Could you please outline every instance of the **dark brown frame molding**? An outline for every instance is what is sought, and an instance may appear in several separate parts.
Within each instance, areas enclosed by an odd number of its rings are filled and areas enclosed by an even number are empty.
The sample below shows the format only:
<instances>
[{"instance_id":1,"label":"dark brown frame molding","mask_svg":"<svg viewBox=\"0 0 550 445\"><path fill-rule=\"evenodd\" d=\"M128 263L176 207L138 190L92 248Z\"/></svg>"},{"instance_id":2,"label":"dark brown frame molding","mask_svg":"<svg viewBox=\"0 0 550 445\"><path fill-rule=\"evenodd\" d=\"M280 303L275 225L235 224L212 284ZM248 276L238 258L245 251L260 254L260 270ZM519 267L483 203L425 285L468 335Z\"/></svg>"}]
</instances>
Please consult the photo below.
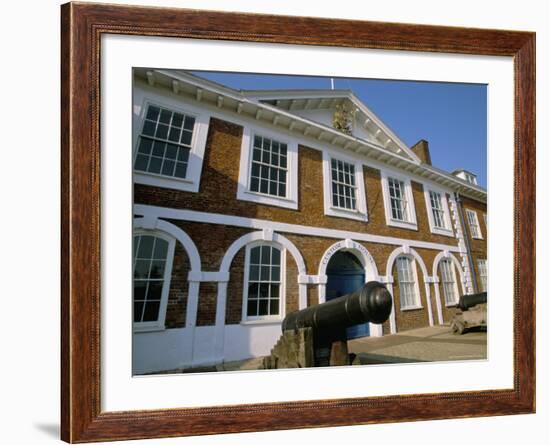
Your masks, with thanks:
<instances>
[{"instance_id":1,"label":"dark brown frame molding","mask_svg":"<svg viewBox=\"0 0 550 445\"><path fill-rule=\"evenodd\" d=\"M528 413L535 412L535 33L523 32L282 16L162 8L70 3L62 6L61 35L62 184L61 307L61 438L70 443L315 427ZM100 36L105 33L261 42L508 56L513 56L515 73L514 303L514 389L293 402L124 412L101 412L100 405L100 138Z\"/></svg>"}]
</instances>

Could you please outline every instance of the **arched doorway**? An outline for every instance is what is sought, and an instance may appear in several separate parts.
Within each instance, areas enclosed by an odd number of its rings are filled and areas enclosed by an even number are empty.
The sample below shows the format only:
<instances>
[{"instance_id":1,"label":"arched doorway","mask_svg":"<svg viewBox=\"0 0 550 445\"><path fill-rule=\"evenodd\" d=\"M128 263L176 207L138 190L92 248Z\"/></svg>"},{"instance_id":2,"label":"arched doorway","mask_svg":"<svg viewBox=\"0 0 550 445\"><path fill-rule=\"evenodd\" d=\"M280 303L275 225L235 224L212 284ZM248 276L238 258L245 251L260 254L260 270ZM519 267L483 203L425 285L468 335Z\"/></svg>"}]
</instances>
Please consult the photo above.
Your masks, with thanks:
<instances>
[{"instance_id":1,"label":"arched doorway","mask_svg":"<svg viewBox=\"0 0 550 445\"><path fill-rule=\"evenodd\" d=\"M342 296L357 290L365 284L365 270L360 260L352 253L343 250L335 253L330 259L327 265L326 274L327 278L326 291L326 301ZM348 339L369 336L369 324L365 323L348 328L347 333Z\"/></svg>"}]
</instances>

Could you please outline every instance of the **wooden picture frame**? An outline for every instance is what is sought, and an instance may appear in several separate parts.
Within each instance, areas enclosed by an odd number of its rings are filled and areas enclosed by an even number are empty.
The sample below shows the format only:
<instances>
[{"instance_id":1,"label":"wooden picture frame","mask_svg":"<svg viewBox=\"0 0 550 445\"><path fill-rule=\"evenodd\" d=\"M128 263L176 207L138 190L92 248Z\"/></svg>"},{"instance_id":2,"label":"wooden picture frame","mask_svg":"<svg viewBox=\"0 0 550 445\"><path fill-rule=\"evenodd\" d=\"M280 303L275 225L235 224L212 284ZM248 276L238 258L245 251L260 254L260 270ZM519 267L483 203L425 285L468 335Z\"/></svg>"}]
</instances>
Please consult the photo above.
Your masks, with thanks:
<instances>
[{"instance_id":1,"label":"wooden picture frame","mask_svg":"<svg viewBox=\"0 0 550 445\"><path fill-rule=\"evenodd\" d=\"M70 443L300 428L528 413L535 412L535 33L524 32L296 17L98 4L69 3L62 6L61 33L62 182L61 309L61 438ZM102 412L100 401L100 198L100 39L103 34L118 34L365 48L485 55L513 56L515 72L514 283L514 389L325 400L120 412Z\"/></svg>"}]
</instances>

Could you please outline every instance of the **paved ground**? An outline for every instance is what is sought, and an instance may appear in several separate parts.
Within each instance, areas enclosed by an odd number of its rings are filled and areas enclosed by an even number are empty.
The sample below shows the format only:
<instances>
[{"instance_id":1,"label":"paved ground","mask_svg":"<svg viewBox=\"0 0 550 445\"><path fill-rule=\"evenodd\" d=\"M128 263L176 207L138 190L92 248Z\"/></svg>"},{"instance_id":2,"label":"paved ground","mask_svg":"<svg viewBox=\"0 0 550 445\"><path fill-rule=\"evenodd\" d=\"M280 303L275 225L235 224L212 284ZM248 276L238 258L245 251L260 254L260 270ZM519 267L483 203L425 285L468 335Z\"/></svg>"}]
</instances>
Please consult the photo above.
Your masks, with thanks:
<instances>
[{"instance_id":1,"label":"paved ground","mask_svg":"<svg viewBox=\"0 0 550 445\"><path fill-rule=\"evenodd\" d=\"M348 342L349 352L357 355L354 364L362 365L375 364L465 360L481 360L487 358L486 331L471 331L461 335L453 335L449 326L437 326L406 331L402 333L380 337L366 337L352 340ZM209 372L251 370L261 369L263 357L224 363L213 366L207 366L188 369L178 369L162 372L164 374L195 372Z\"/></svg>"},{"instance_id":2,"label":"paved ground","mask_svg":"<svg viewBox=\"0 0 550 445\"><path fill-rule=\"evenodd\" d=\"M471 331L461 335L453 335L448 326L437 326L407 331L393 335L381 337L366 337L349 341L348 346L349 352L357 354L358 364L371 364L437 361L468 360L478 360L487 358L486 331Z\"/></svg>"}]
</instances>

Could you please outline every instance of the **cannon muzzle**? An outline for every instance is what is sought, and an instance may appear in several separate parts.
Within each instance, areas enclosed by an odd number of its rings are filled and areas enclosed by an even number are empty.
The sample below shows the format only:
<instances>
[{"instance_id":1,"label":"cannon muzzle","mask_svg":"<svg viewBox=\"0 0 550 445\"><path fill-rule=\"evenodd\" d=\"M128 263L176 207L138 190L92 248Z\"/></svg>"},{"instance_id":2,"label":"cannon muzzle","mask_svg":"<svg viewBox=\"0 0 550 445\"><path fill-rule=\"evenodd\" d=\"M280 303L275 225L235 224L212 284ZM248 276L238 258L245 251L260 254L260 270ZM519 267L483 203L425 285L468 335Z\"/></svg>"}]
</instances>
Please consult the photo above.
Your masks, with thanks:
<instances>
[{"instance_id":1,"label":"cannon muzzle","mask_svg":"<svg viewBox=\"0 0 550 445\"><path fill-rule=\"evenodd\" d=\"M283 331L309 327L317 331L322 330L341 330L359 324L368 322L380 324L387 320L392 310L392 296L384 285L376 281L370 281L360 289L354 292L318 305L312 306L305 309L288 314L283 321L282 326Z\"/></svg>"},{"instance_id":2,"label":"cannon muzzle","mask_svg":"<svg viewBox=\"0 0 550 445\"><path fill-rule=\"evenodd\" d=\"M487 292L482 292L482 293L466 295L462 295L459 300L457 307L462 310L465 311L474 306L481 304L487 303Z\"/></svg>"}]
</instances>

